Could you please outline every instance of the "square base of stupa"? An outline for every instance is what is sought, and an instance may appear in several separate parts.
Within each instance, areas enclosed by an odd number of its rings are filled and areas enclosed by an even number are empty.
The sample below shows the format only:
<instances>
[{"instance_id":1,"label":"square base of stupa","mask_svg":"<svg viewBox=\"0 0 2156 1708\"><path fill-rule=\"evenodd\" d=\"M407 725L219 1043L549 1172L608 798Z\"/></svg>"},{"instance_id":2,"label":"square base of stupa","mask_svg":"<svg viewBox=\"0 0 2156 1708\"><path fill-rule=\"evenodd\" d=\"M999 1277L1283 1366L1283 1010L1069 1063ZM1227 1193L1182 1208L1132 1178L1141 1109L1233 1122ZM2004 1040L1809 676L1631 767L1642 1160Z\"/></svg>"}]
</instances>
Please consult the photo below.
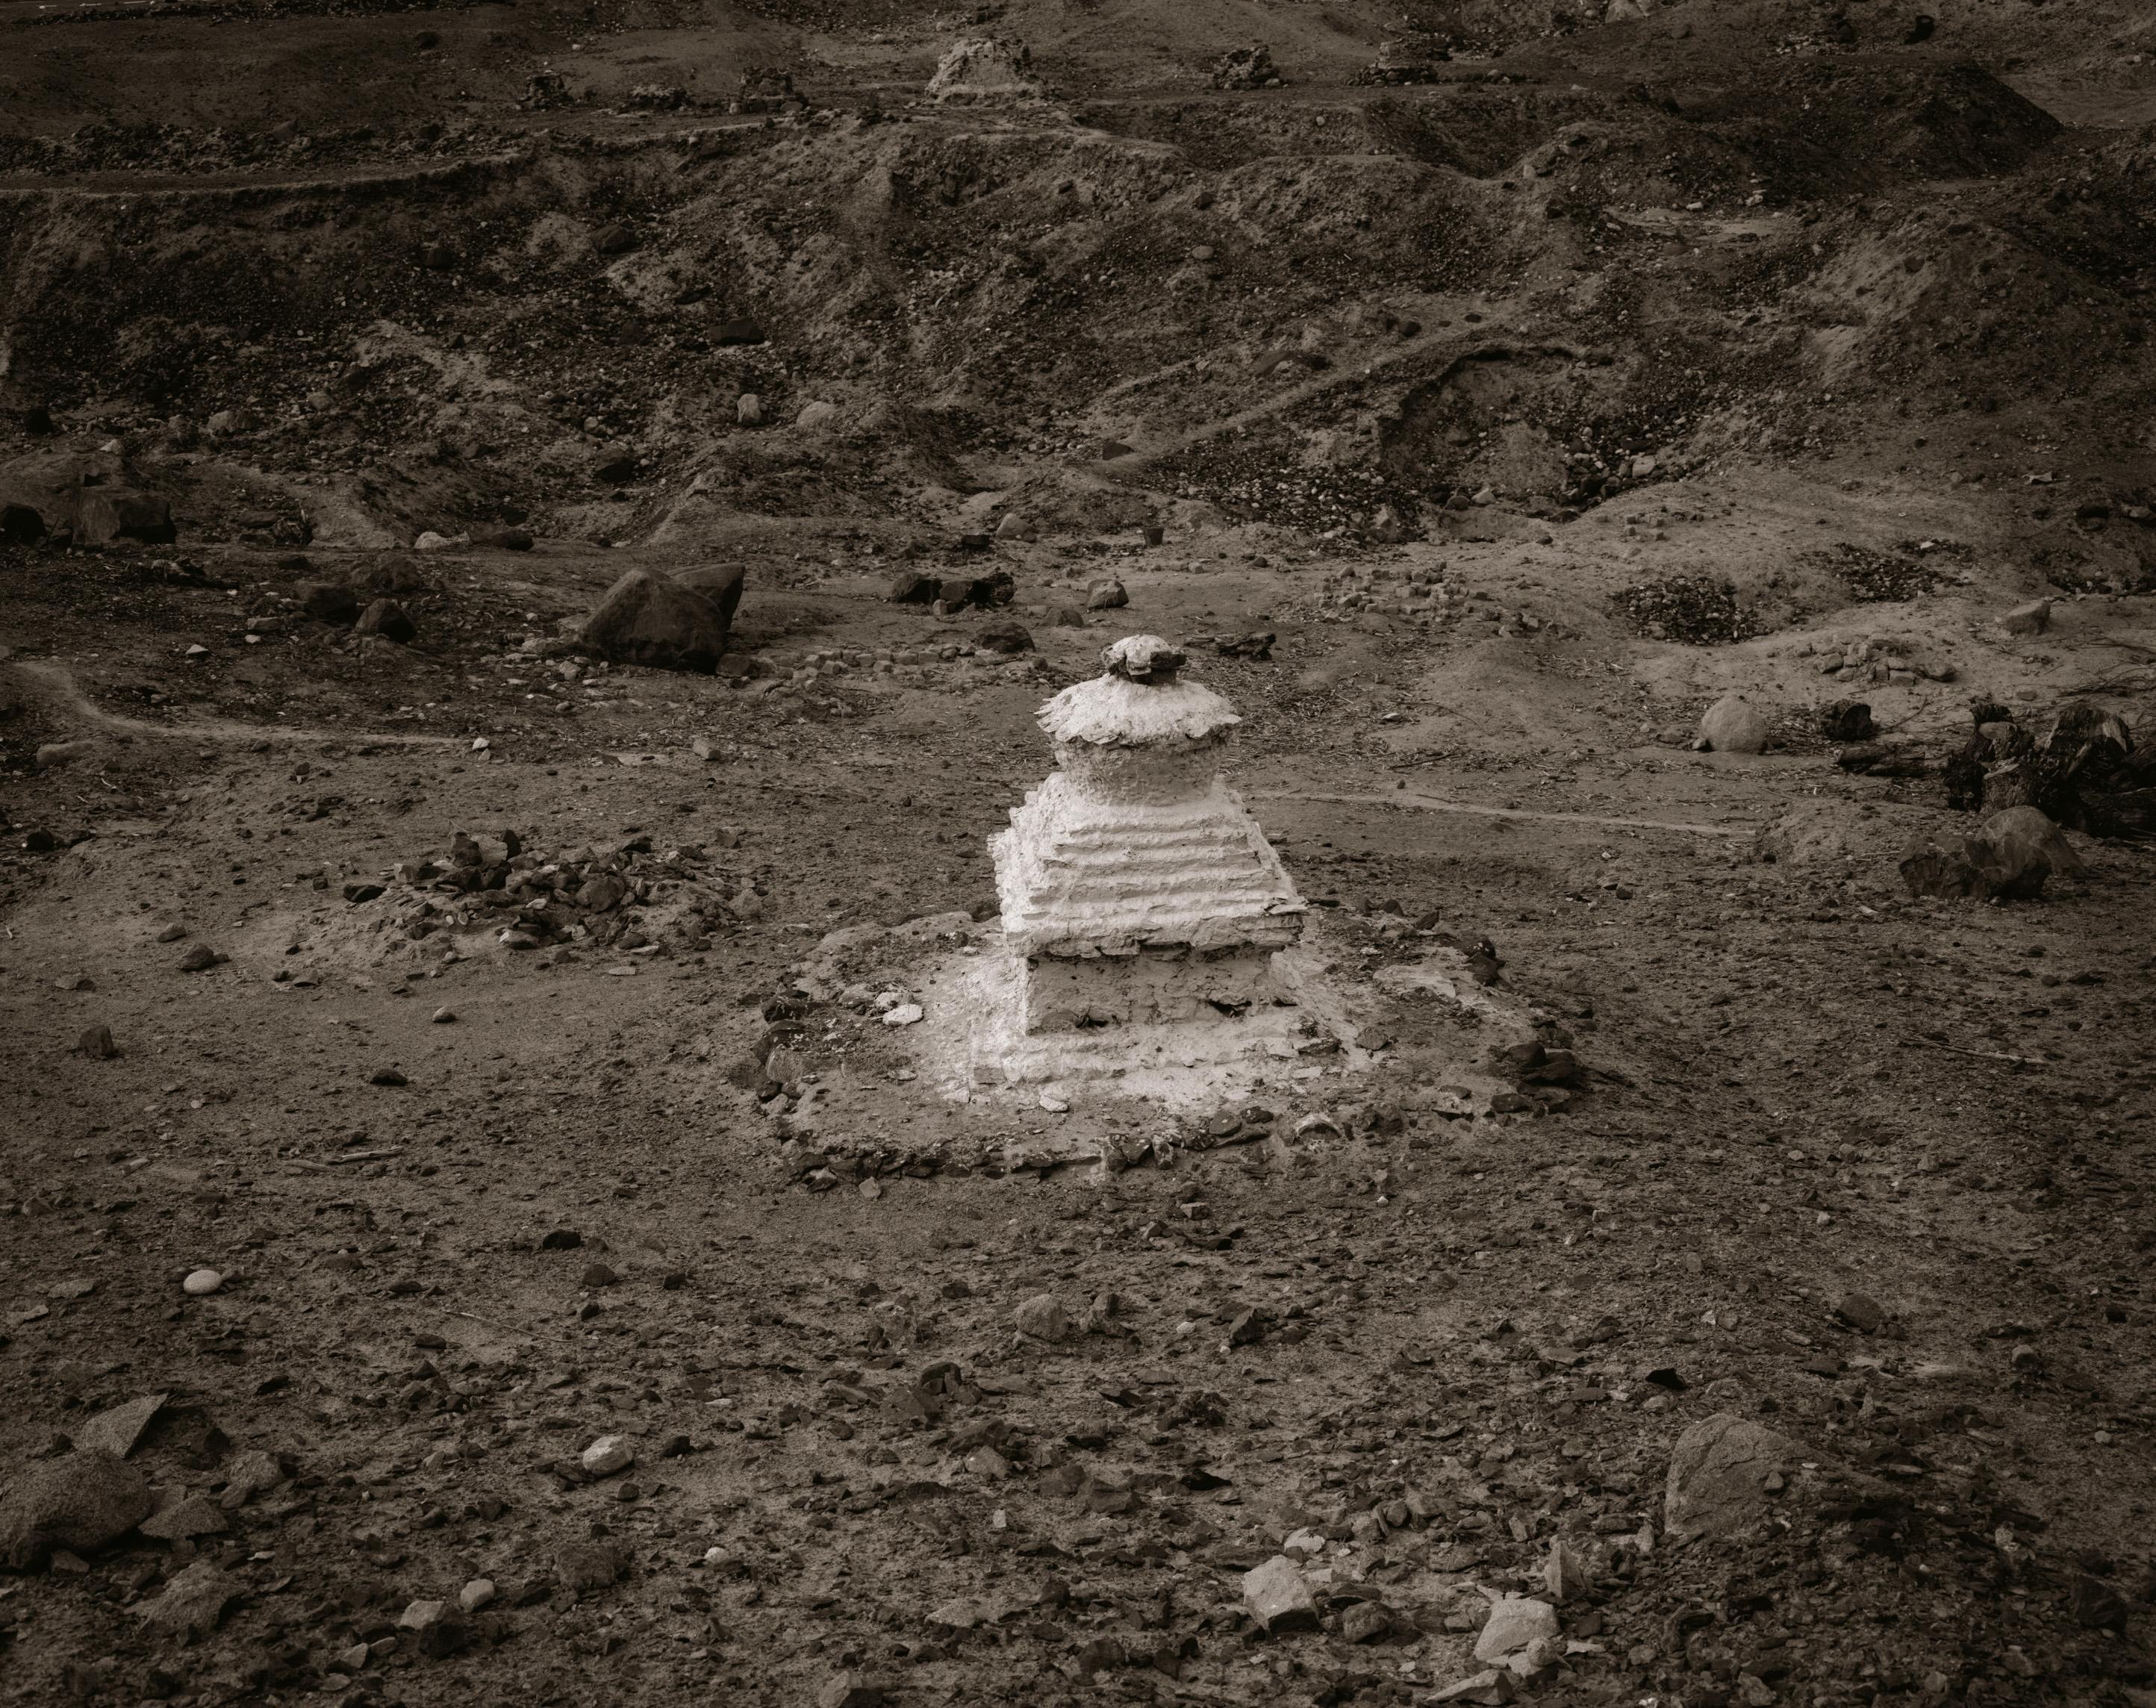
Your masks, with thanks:
<instances>
[{"instance_id":1,"label":"square base of stupa","mask_svg":"<svg viewBox=\"0 0 2156 1708\"><path fill-rule=\"evenodd\" d=\"M973 962L967 976L962 1037L963 1080L975 1090L1113 1082L1126 1094L1159 1101L1164 1107L1204 1106L1285 1081L1303 1064L1302 1051L1332 1035L1326 1005L1308 1001L1316 964L1299 949L1229 956L1209 964L1213 990L1250 989L1248 1004L1220 1006L1175 986L1176 979L1193 976L1194 965L1163 957L1144 969L1125 963L1051 967L1045 987L1035 963L1047 957L1029 957L1007 945L990 948ZM1092 1021L1030 1028L1024 1020L1029 992L1066 994L1075 987L1060 976L1073 972L1086 990L1161 990L1159 1004L1124 1003L1133 1013L1178 1013L1181 1018ZM1072 1010L1050 1007L1043 1016L1060 1021Z\"/></svg>"},{"instance_id":2,"label":"square base of stupa","mask_svg":"<svg viewBox=\"0 0 2156 1708\"><path fill-rule=\"evenodd\" d=\"M1107 1026L1149 1026L1239 1016L1286 995L1272 973L1272 951L1252 947L1211 952L1178 946L1075 957L1037 955L1024 958L1019 973L1018 1018L1026 1033L1062 1033Z\"/></svg>"}]
</instances>

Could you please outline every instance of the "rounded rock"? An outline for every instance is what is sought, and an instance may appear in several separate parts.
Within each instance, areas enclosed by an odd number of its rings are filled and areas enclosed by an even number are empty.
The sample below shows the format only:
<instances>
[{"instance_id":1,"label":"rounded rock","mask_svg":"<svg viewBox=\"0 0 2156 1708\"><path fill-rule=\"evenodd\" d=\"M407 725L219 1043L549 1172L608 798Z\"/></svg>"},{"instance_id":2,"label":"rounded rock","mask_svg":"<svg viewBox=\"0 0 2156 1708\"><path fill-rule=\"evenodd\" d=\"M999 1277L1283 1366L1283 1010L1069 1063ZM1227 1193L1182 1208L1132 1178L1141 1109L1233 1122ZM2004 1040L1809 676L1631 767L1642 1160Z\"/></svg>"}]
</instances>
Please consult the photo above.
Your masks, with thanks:
<instances>
[{"instance_id":1,"label":"rounded rock","mask_svg":"<svg viewBox=\"0 0 2156 1708\"><path fill-rule=\"evenodd\" d=\"M1742 696L1734 694L1724 696L1708 709L1701 719L1700 733L1712 751L1755 755L1763 751L1771 731L1767 717Z\"/></svg>"},{"instance_id":2,"label":"rounded rock","mask_svg":"<svg viewBox=\"0 0 2156 1708\"><path fill-rule=\"evenodd\" d=\"M222 1288L225 1277L214 1269L203 1268L189 1273L182 1281L183 1292L194 1296L204 1296L216 1293Z\"/></svg>"},{"instance_id":3,"label":"rounded rock","mask_svg":"<svg viewBox=\"0 0 2156 1708\"><path fill-rule=\"evenodd\" d=\"M634 1462L635 1454L626 1439L619 1435L607 1435L598 1439L584 1449L580 1457L581 1466L589 1475L595 1477L610 1476L628 1469Z\"/></svg>"}]
</instances>

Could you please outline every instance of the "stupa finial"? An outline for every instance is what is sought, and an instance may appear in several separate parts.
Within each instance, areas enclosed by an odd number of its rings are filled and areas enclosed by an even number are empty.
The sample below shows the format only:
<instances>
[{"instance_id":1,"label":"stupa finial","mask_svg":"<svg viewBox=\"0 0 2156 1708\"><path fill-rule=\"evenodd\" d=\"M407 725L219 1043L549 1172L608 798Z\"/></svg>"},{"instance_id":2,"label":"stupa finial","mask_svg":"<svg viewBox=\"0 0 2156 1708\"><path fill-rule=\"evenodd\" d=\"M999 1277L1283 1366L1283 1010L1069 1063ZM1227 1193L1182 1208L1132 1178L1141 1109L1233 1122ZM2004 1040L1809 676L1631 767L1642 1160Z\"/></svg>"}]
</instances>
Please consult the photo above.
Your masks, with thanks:
<instances>
[{"instance_id":1,"label":"stupa finial","mask_svg":"<svg viewBox=\"0 0 2156 1708\"><path fill-rule=\"evenodd\" d=\"M1178 672L1187 661L1187 655L1158 635L1142 634L1126 637L1102 649L1101 658L1105 674L1137 682L1164 685L1173 682Z\"/></svg>"}]
</instances>

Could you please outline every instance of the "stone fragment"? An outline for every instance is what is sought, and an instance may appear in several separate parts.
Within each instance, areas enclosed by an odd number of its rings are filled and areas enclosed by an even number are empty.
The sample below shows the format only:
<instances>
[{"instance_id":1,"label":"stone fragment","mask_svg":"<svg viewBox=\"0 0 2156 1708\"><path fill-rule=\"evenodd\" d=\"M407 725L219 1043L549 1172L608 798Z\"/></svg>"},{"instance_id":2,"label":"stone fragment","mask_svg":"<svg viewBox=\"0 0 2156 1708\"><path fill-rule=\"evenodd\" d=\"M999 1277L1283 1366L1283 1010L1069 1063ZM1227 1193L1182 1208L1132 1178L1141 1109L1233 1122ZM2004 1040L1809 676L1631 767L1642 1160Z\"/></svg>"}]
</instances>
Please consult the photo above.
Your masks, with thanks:
<instances>
[{"instance_id":1,"label":"stone fragment","mask_svg":"<svg viewBox=\"0 0 2156 1708\"><path fill-rule=\"evenodd\" d=\"M1553 1538L1543 1570L1544 1591L1553 1603L1561 1605L1578 1598L1589 1590L1592 1582L1584 1563L1567 1541L1561 1538Z\"/></svg>"},{"instance_id":2,"label":"stone fragment","mask_svg":"<svg viewBox=\"0 0 2156 1708\"><path fill-rule=\"evenodd\" d=\"M1313 1593L1294 1562L1284 1555L1276 1555L1243 1576L1242 1588L1245 1608L1252 1619L1268 1633L1317 1628L1320 1619Z\"/></svg>"},{"instance_id":3,"label":"stone fragment","mask_svg":"<svg viewBox=\"0 0 2156 1708\"><path fill-rule=\"evenodd\" d=\"M1835 1315L1845 1324L1866 1336L1876 1334L1887 1321L1887 1311L1876 1300L1862 1293L1851 1292L1843 1295L1835 1306Z\"/></svg>"},{"instance_id":4,"label":"stone fragment","mask_svg":"<svg viewBox=\"0 0 2156 1708\"><path fill-rule=\"evenodd\" d=\"M223 1533L229 1528L229 1521L219 1507L203 1495L191 1495L142 1520L139 1526L141 1534L154 1539L172 1541L188 1541L202 1536Z\"/></svg>"},{"instance_id":5,"label":"stone fragment","mask_svg":"<svg viewBox=\"0 0 2156 1708\"><path fill-rule=\"evenodd\" d=\"M839 1674L819 1689L816 1699L817 1708L885 1708L891 1695L888 1690L853 1670Z\"/></svg>"},{"instance_id":6,"label":"stone fragment","mask_svg":"<svg viewBox=\"0 0 2156 1708\"><path fill-rule=\"evenodd\" d=\"M475 1577L467 1582L459 1592L458 1603L461 1611L468 1614L478 1612L491 1603L496 1598L496 1587L491 1580L483 1577Z\"/></svg>"},{"instance_id":7,"label":"stone fragment","mask_svg":"<svg viewBox=\"0 0 2156 1708\"><path fill-rule=\"evenodd\" d=\"M408 1077L394 1066L386 1064L375 1069L369 1075L369 1083L384 1087L400 1087L408 1084Z\"/></svg>"},{"instance_id":8,"label":"stone fragment","mask_svg":"<svg viewBox=\"0 0 2156 1708\"><path fill-rule=\"evenodd\" d=\"M2047 632L2054 601L2049 598L2041 598L2013 608L2000 618L1999 626L2008 634L2020 636L2038 635Z\"/></svg>"},{"instance_id":9,"label":"stone fragment","mask_svg":"<svg viewBox=\"0 0 2156 1708\"><path fill-rule=\"evenodd\" d=\"M754 427L762 425L766 418L761 399L757 394L744 392L737 398L736 408L737 424L745 427Z\"/></svg>"},{"instance_id":10,"label":"stone fragment","mask_svg":"<svg viewBox=\"0 0 2156 1708\"><path fill-rule=\"evenodd\" d=\"M627 1469L634 1463L634 1452L626 1438L618 1435L606 1435L600 1438L584 1449L580 1457L580 1463L586 1474L596 1478L613 1475Z\"/></svg>"},{"instance_id":11,"label":"stone fragment","mask_svg":"<svg viewBox=\"0 0 2156 1708\"><path fill-rule=\"evenodd\" d=\"M1127 592L1119 579L1110 578L1095 582L1089 587L1086 603L1089 609L1106 609L1126 608L1130 602Z\"/></svg>"},{"instance_id":12,"label":"stone fragment","mask_svg":"<svg viewBox=\"0 0 2156 1708\"><path fill-rule=\"evenodd\" d=\"M1788 1476L1800 1456L1794 1442L1759 1423L1722 1412L1703 1419L1687 1428L1676 1444L1665 1486L1665 1529L1678 1539L1732 1537L1746 1531L1769 1508L1768 1478Z\"/></svg>"},{"instance_id":13,"label":"stone fragment","mask_svg":"<svg viewBox=\"0 0 2156 1708\"><path fill-rule=\"evenodd\" d=\"M183 956L178 965L180 972L191 973L210 969L217 964L218 957L216 952L207 945L198 943L189 949Z\"/></svg>"},{"instance_id":14,"label":"stone fragment","mask_svg":"<svg viewBox=\"0 0 2156 1708\"><path fill-rule=\"evenodd\" d=\"M1514 1700L1515 1693L1509 1672L1491 1669L1478 1673L1436 1691L1424 1700L1432 1704L1502 1705Z\"/></svg>"},{"instance_id":15,"label":"stone fragment","mask_svg":"<svg viewBox=\"0 0 2156 1708\"><path fill-rule=\"evenodd\" d=\"M276 1456L261 1449L251 1449L237 1455L225 1469L225 1485L219 1498L219 1504L225 1511L238 1511L255 1495L275 1488L287 1475L284 1466Z\"/></svg>"},{"instance_id":16,"label":"stone fragment","mask_svg":"<svg viewBox=\"0 0 2156 1708\"><path fill-rule=\"evenodd\" d=\"M162 1392L143 1396L100 1412L72 1433L78 1450L108 1453L116 1457L126 1459L169 1397L167 1393Z\"/></svg>"},{"instance_id":17,"label":"stone fragment","mask_svg":"<svg viewBox=\"0 0 2156 1708\"><path fill-rule=\"evenodd\" d=\"M216 1632L231 1603L244 1593L244 1582L206 1559L198 1559L170 1580L160 1597L142 1607L139 1615L144 1623L174 1635L208 1636Z\"/></svg>"},{"instance_id":18,"label":"stone fragment","mask_svg":"<svg viewBox=\"0 0 2156 1708\"><path fill-rule=\"evenodd\" d=\"M1358 1644L1373 1642L1390 1633L1393 1623L1391 1613L1380 1602L1358 1602L1350 1606L1342 1616L1341 1634L1348 1643Z\"/></svg>"},{"instance_id":19,"label":"stone fragment","mask_svg":"<svg viewBox=\"0 0 2156 1708\"><path fill-rule=\"evenodd\" d=\"M1763 751L1771 731L1768 718L1742 696L1732 693L1715 702L1701 718L1700 739L1709 751L1755 755Z\"/></svg>"},{"instance_id":20,"label":"stone fragment","mask_svg":"<svg viewBox=\"0 0 2156 1708\"><path fill-rule=\"evenodd\" d=\"M628 1559L617 1546L597 1541L574 1541L563 1546L556 1557L557 1577L566 1587L580 1593L593 1593L610 1587L627 1573Z\"/></svg>"},{"instance_id":21,"label":"stone fragment","mask_svg":"<svg viewBox=\"0 0 2156 1708\"><path fill-rule=\"evenodd\" d=\"M1487 1662L1503 1661L1535 1644L1557 1637L1559 1628L1557 1613L1549 1603L1535 1598L1508 1595L1493 1604L1473 1649L1475 1659Z\"/></svg>"},{"instance_id":22,"label":"stone fragment","mask_svg":"<svg viewBox=\"0 0 2156 1708\"><path fill-rule=\"evenodd\" d=\"M398 603L386 598L373 600L357 619L356 633L364 635L376 635L401 645L408 645L418 637L416 626L408 614Z\"/></svg>"},{"instance_id":23,"label":"stone fragment","mask_svg":"<svg viewBox=\"0 0 2156 1708\"><path fill-rule=\"evenodd\" d=\"M205 1296L218 1291L223 1285L224 1278L222 1273L213 1269L202 1268L190 1272L183 1279L182 1285L184 1292L192 1296Z\"/></svg>"},{"instance_id":24,"label":"stone fragment","mask_svg":"<svg viewBox=\"0 0 2156 1708\"><path fill-rule=\"evenodd\" d=\"M1076 1333L1075 1325L1063 1305L1052 1295L1041 1294L1025 1300L1017 1309L1014 1320L1019 1332L1030 1337L1053 1344L1070 1341Z\"/></svg>"},{"instance_id":25,"label":"stone fragment","mask_svg":"<svg viewBox=\"0 0 2156 1708\"><path fill-rule=\"evenodd\" d=\"M92 1059L110 1059L120 1054L110 1026L100 1024L85 1029L80 1036L76 1048L80 1054Z\"/></svg>"},{"instance_id":26,"label":"stone fragment","mask_svg":"<svg viewBox=\"0 0 2156 1708\"><path fill-rule=\"evenodd\" d=\"M1009 623L987 625L975 635L975 644L978 649L1005 656L1013 656L1034 649L1035 643L1029 631L1019 623Z\"/></svg>"},{"instance_id":27,"label":"stone fragment","mask_svg":"<svg viewBox=\"0 0 2156 1708\"><path fill-rule=\"evenodd\" d=\"M154 1507L150 1484L139 1470L109 1451L86 1450L38 1467L22 1477L0 1502L0 1565L16 1570L34 1570L56 1549L87 1555L134 1528Z\"/></svg>"}]
</instances>

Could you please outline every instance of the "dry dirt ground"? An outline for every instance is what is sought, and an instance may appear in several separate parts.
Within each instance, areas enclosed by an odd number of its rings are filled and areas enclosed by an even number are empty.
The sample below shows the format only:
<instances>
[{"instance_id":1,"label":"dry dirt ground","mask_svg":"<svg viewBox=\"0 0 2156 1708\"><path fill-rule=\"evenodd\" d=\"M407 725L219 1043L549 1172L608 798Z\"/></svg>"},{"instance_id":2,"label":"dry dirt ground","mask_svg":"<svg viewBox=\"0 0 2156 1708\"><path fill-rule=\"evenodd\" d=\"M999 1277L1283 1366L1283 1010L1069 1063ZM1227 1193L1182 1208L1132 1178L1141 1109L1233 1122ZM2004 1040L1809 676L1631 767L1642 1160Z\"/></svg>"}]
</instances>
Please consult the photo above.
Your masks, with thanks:
<instances>
[{"instance_id":1,"label":"dry dirt ground","mask_svg":"<svg viewBox=\"0 0 2156 1708\"><path fill-rule=\"evenodd\" d=\"M0 1700L216 1703L1424 1703L1466 1680L1494 1598L1557 1600L1555 1649L1464 1700L1717 1705L2151 1702L2156 890L2147 844L2076 837L2089 869L2025 904L1910 898L1896 869L1912 839L1961 834L1938 772L1985 698L2031 720L2095 705L2155 742L2151 313L2156 39L2130 8L1943 6L1936 50L1870 10L1704 4L1560 33L1511 5L1462 11L1440 83L1374 90L1350 80L1397 23L1378 9L1099 4L964 18L898 5L621 12L0 8L4 456L112 453L175 510L175 546L0 545L0 1499L19 1500L114 1429L113 1408L162 1396L130 1454L159 1505L143 1531L0 1575ZM1313 1054L1233 1108L1163 1109L1096 1085L956 1100L876 1004L961 962L993 912L987 839L1049 767L1034 710L1127 632L1173 637L1247 719L1230 773L1282 852L1342 986L1389 991L1373 1057ZM551 640L627 567L747 567L725 672L614 667ZM1487 941L1502 998L1571 1042L1584 1075L1525 1112L1462 1118L1443 1087L1488 1054L1472 1014L1385 979ZM622 869L621 907L567 940L508 947L499 915L429 885L462 833L488 861ZM1684 1542L1663 1503L1679 1435L1725 1413L1797 1444L1731 1536ZM907 109L947 41L985 28L1029 38L1050 98L1021 108ZM886 599L895 567L974 574L990 559L1016 581L1011 608L942 616ZM305 580L394 592L418 628L403 647L296 613ZM1243 1574L1286 1551L1315 1592L1316 1628L1261 1629ZM1764 755L1690 751L1702 708L1739 690L1774 717ZM767 123L716 105L746 64L792 64L810 107ZM1852 774L1819 716L1855 696L1907 763ZM1216 95L1204 65L1253 33L1270 38L1286 90ZM573 58L571 108L519 110L526 74ZM413 551L414 536L509 525L536 546ZM609 110L642 82L689 88L687 109ZM2041 593L2058 602L2041 633L1998 619ZM1642 603L1682 577L1685 633ZM1009 656L974 642L1015 619L1035 644ZM1024 1334L1019 1307L1047 1294L1065 1321ZM1129 605L1072 615L1111 576Z\"/></svg>"}]
</instances>

